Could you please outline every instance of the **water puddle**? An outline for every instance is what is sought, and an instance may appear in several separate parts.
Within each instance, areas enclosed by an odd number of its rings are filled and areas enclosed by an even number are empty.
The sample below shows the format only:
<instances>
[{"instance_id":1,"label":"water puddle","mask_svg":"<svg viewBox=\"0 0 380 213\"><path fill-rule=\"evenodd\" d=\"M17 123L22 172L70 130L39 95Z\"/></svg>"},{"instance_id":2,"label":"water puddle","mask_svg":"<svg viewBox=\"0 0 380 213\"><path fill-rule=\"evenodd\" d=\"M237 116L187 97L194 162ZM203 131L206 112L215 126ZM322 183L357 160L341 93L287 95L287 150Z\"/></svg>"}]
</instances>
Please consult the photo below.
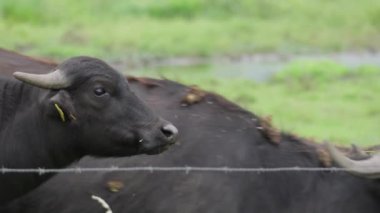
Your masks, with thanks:
<instances>
[{"instance_id":1,"label":"water puddle","mask_svg":"<svg viewBox=\"0 0 380 213\"><path fill-rule=\"evenodd\" d=\"M260 82L268 80L276 73L281 71L290 63L298 61L326 61L326 60L338 63L349 68L354 68L365 65L368 65L380 67L380 53L362 52L347 52L343 53L323 54L296 55L263 54L248 56L243 56L236 59L228 58L200 59L195 58L195 59L188 58L182 59L170 59L156 63L152 63L147 66L140 66L128 71L128 73L134 75L156 76L179 75L184 72L190 72L195 75L200 75L205 74L223 78L240 78L251 79Z\"/></svg>"}]
</instances>

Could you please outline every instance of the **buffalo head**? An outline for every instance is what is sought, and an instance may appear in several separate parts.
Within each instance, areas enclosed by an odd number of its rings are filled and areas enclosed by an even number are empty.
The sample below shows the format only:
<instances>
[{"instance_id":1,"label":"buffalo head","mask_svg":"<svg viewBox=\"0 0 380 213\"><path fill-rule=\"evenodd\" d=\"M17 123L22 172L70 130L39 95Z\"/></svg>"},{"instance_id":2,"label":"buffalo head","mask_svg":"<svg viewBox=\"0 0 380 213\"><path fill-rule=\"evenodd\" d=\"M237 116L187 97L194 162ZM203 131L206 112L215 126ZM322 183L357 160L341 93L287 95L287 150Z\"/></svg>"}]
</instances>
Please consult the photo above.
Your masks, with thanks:
<instances>
[{"instance_id":1,"label":"buffalo head","mask_svg":"<svg viewBox=\"0 0 380 213\"><path fill-rule=\"evenodd\" d=\"M154 114L130 89L127 80L120 74L104 62L95 58L81 56L68 59L59 65L53 72L46 74L31 74L19 72L13 73L16 78L26 83L43 89L41 93L39 102L42 106L45 117L54 121L58 128L65 129L65 134L72 134L85 154L100 156L127 156L142 153L153 154L161 152L169 145L175 142L178 132L175 126Z\"/></svg>"}]
</instances>

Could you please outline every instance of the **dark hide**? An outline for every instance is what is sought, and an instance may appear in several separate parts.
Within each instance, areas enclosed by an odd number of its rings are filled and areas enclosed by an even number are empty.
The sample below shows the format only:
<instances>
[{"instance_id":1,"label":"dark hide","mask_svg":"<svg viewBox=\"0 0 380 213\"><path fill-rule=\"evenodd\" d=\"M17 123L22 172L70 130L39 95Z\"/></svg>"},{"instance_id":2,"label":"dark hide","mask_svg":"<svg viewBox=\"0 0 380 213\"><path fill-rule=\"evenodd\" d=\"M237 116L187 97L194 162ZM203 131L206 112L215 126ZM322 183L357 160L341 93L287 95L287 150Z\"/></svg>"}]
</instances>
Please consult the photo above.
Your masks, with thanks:
<instances>
[{"instance_id":1,"label":"dark hide","mask_svg":"<svg viewBox=\"0 0 380 213\"><path fill-rule=\"evenodd\" d=\"M98 59L87 57L71 58L57 67L66 73L66 77L72 79L72 83L66 88L53 90L43 89L18 81L4 77L0 78L0 166L7 168L59 168L64 167L86 155L101 156L127 156L145 153L153 154L161 152L174 141L173 135L169 136L171 130L175 127L158 117L130 91L127 81L118 73L106 64ZM0 175L0 205L5 203L31 190L52 175L6 173ZM94 88L100 88L104 90L100 96L94 93ZM58 103L58 107L66 116L60 115L54 105ZM10 69L9 64L5 64L5 69ZM31 67L31 63L24 63ZM41 66L37 68L44 70ZM162 129L169 126L169 129Z\"/></svg>"},{"instance_id":2,"label":"dark hide","mask_svg":"<svg viewBox=\"0 0 380 213\"><path fill-rule=\"evenodd\" d=\"M294 213L314 212L319 213L352 213L361 212L372 213L380 211L379 181L362 179L343 172L308 172L254 173L194 172L187 174L183 172L152 173L146 172L98 172L82 174L59 174L31 193L8 206L2 212L82 212L101 213L106 212L99 203L91 199L91 195L100 196L108 203L114 212L173 213L179 212L184 213L212 212L219 213L285 212ZM275 144L271 139L272 131L270 125L263 123L263 120L216 95L202 92L192 93L193 89L176 83L164 80L135 79L131 82L133 90L161 115L175 124L181 133L178 144L168 151L158 156L141 156L128 158L106 159L85 158L75 165L80 167L179 166L253 167L258 168L285 167L324 167L319 153L324 147L287 134L275 134ZM196 102L187 101L189 93L202 94Z\"/></svg>"}]
</instances>

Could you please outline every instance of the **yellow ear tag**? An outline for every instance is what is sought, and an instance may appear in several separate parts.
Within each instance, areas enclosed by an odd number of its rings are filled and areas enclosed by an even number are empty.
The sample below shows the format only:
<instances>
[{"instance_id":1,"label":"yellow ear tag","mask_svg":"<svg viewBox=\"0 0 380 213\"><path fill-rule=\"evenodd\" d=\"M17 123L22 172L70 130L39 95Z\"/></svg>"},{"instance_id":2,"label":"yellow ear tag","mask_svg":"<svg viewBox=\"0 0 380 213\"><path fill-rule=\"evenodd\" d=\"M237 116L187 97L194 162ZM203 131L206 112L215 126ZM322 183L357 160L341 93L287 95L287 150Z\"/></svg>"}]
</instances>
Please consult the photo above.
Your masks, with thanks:
<instances>
[{"instance_id":1,"label":"yellow ear tag","mask_svg":"<svg viewBox=\"0 0 380 213\"><path fill-rule=\"evenodd\" d=\"M65 115L63 111L56 102L55 104L54 102L54 105L59 114L60 118L61 118L62 122L65 122L66 118L65 120Z\"/></svg>"}]
</instances>

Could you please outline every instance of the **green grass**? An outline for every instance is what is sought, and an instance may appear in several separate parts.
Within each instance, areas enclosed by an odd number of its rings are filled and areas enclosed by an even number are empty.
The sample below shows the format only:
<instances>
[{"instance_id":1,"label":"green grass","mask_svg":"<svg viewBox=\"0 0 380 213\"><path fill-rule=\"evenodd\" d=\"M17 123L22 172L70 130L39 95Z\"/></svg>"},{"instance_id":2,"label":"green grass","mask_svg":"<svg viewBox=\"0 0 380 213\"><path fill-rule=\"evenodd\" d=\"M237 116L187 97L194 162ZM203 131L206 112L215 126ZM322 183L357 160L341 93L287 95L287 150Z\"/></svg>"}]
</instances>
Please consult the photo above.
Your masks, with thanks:
<instances>
[{"instance_id":1,"label":"green grass","mask_svg":"<svg viewBox=\"0 0 380 213\"><path fill-rule=\"evenodd\" d=\"M359 2L354 0L339 0L335 1L317 0L304 1L298 0L279 1L269 0L238 0L234 1L218 0L153 0L125 1L85 0L81 1L67 0L63 1L35 0L1 0L0 6L0 43L2 47L19 50L27 53L59 58L85 54L108 58L192 56L238 55L262 52L311 52L340 51L360 49L380 49L380 2L375 0L364 0Z\"/></svg>"},{"instance_id":2,"label":"green grass","mask_svg":"<svg viewBox=\"0 0 380 213\"><path fill-rule=\"evenodd\" d=\"M347 68L340 64L326 61L315 62L305 61L299 61L290 64L277 74L272 81L261 83L256 83L250 80L237 78L233 79L219 78L213 74L208 66L200 66L186 69L172 68L167 68L155 70L145 70L139 75L161 76L188 84L197 84L202 88L222 94L231 100L260 115L271 115L276 126L284 130L296 133L302 136L314 138L320 141L327 140L342 144L349 144L354 143L362 145L369 145L380 144L380 99L378 93L380 89L380 67L365 66L354 69Z\"/></svg>"}]
</instances>

